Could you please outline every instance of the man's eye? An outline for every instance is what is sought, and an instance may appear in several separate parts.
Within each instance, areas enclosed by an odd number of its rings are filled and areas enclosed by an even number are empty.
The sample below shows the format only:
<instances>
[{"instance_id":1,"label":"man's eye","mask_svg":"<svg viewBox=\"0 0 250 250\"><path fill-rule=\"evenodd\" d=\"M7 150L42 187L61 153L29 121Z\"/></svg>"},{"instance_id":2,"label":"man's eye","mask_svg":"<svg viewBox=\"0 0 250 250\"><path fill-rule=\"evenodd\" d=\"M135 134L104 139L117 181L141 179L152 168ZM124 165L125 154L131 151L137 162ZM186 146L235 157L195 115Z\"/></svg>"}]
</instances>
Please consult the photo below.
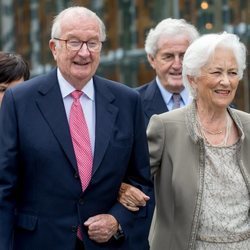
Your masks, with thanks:
<instances>
[{"instance_id":1,"label":"man's eye","mask_svg":"<svg viewBox=\"0 0 250 250\"><path fill-rule=\"evenodd\" d=\"M79 41L68 41L68 43L69 45L75 47L73 46L78 46L82 43Z\"/></svg>"},{"instance_id":2,"label":"man's eye","mask_svg":"<svg viewBox=\"0 0 250 250\"><path fill-rule=\"evenodd\" d=\"M174 57L171 55L166 55L162 57L162 60L170 60Z\"/></svg>"},{"instance_id":3,"label":"man's eye","mask_svg":"<svg viewBox=\"0 0 250 250\"><path fill-rule=\"evenodd\" d=\"M90 41L87 43L89 47L95 47L99 44L95 41Z\"/></svg>"}]
</instances>

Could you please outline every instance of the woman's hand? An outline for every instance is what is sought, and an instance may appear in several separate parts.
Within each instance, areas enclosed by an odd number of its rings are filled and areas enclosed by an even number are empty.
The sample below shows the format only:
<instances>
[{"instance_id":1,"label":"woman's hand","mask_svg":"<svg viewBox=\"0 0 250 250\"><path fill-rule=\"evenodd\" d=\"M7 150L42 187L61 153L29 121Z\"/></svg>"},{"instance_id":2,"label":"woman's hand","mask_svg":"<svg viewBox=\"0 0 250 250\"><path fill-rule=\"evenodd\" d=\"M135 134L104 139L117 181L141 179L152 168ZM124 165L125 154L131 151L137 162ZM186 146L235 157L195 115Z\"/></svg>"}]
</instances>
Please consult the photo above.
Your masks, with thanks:
<instances>
[{"instance_id":1,"label":"woman's hand","mask_svg":"<svg viewBox=\"0 0 250 250\"><path fill-rule=\"evenodd\" d=\"M122 183L120 189L119 194L118 201L128 209L131 211L138 211L141 205L142 206L146 206L146 202L150 199L150 197L144 194L142 191L135 187L131 185L126 183Z\"/></svg>"}]
</instances>

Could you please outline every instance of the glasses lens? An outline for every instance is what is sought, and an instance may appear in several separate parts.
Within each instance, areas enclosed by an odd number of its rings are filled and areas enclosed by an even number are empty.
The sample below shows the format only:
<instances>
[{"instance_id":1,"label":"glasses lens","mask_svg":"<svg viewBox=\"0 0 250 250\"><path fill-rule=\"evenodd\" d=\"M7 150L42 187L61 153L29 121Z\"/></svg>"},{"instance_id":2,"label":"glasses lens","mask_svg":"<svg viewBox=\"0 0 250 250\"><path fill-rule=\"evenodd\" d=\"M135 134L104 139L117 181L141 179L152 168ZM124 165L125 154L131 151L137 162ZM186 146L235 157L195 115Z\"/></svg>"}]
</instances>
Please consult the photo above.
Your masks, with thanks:
<instances>
[{"instance_id":1,"label":"glasses lens","mask_svg":"<svg viewBox=\"0 0 250 250\"><path fill-rule=\"evenodd\" d=\"M67 48L74 51L77 50L79 50L81 48L82 42L77 40L68 40L67 43Z\"/></svg>"},{"instance_id":2,"label":"glasses lens","mask_svg":"<svg viewBox=\"0 0 250 250\"><path fill-rule=\"evenodd\" d=\"M89 50L94 52L98 52L99 51L101 46L99 45L102 44L98 41L89 41L86 43Z\"/></svg>"},{"instance_id":3,"label":"glasses lens","mask_svg":"<svg viewBox=\"0 0 250 250\"><path fill-rule=\"evenodd\" d=\"M84 44L86 44L88 50L92 52L99 52L101 49L101 42L96 40L90 40L86 42L78 40L67 40L67 49L74 51L77 51L81 49Z\"/></svg>"}]
</instances>

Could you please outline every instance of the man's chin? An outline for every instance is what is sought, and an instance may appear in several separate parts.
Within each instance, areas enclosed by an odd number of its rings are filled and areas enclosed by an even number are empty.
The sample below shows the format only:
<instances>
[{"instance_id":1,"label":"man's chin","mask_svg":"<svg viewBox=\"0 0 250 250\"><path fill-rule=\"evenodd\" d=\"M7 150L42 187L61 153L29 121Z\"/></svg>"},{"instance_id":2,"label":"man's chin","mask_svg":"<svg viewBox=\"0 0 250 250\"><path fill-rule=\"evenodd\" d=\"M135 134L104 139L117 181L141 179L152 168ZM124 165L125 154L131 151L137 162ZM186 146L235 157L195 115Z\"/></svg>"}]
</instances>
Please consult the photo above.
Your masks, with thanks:
<instances>
[{"instance_id":1,"label":"man's chin","mask_svg":"<svg viewBox=\"0 0 250 250\"><path fill-rule=\"evenodd\" d=\"M172 86L182 87L183 85L183 84L182 80L171 80L173 81L169 81L169 84Z\"/></svg>"},{"instance_id":2,"label":"man's chin","mask_svg":"<svg viewBox=\"0 0 250 250\"><path fill-rule=\"evenodd\" d=\"M180 80L176 81L169 81L169 85L174 92L181 92L184 88L182 81L178 81Z\"/></svg>"}]
</instances>

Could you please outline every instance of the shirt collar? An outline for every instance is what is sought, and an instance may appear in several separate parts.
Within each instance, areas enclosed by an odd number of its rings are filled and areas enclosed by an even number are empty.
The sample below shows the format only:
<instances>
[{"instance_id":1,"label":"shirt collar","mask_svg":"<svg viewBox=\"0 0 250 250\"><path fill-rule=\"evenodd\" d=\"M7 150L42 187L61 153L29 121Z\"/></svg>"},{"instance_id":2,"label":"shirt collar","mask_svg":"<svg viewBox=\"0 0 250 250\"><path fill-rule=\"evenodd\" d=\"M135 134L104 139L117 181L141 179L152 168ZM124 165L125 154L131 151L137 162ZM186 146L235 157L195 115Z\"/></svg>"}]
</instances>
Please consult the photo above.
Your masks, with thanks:
<instances>
[{"instance_id":1,"label":"shirt collar","mask_svg":"<svg viewBox=\"0 0 250 250\"><path fill-rule=\"evenodd\" d=\"M158 77L157 75L156 80L157 84L159 88L164 100L167 105L170 103L172 96L173 93L170 92L165 89L160 82L159 78ZM189 94L188 90L185 87L180 93L182 99L182 103L183 101L184 105L186 105L192 102L192 99L190 95Z\"/></svg>"},{"instance_id":2,"label":"shirt collar","mask_svg":"<svg viewBox=\"0 0 250 250\"><path fill-rule=\"evenodd\" d=\"M57 68L57 72L58 80L62 95L63 98L67 97L71 93L76 89L65 79L61 73L59 68ZM87 83L82 89L82 90L87 97L93 101L94 99L94 89L93 78L91 78Z\"/></svg>"}]
</instances>

